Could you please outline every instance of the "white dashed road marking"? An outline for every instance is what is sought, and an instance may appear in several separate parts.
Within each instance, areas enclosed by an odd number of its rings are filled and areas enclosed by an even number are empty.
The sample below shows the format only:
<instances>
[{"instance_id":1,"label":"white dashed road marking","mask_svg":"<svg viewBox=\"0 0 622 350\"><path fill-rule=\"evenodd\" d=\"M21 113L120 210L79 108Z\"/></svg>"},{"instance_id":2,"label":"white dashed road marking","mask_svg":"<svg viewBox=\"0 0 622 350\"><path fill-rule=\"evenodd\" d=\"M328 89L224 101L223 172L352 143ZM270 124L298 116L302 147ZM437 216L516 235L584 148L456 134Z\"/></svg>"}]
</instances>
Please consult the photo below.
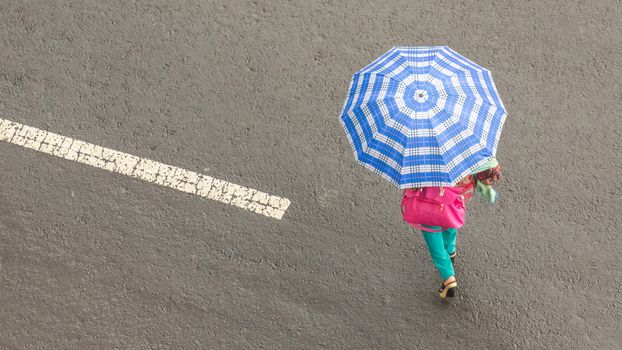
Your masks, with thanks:
<instances>
[{"instance_id":1,"label":"white dashed road marking","mask_svg":"<svg viewBox=\"0 0 622 350\"><path fill-rule=\"evenodd\" d=\"M291 203L288 199L276 196L184 169L99 146L0 118L0 140L44 153L133 177L146 181L235 206L259 214L280 220Z\"/></svg>"}]
</instances>

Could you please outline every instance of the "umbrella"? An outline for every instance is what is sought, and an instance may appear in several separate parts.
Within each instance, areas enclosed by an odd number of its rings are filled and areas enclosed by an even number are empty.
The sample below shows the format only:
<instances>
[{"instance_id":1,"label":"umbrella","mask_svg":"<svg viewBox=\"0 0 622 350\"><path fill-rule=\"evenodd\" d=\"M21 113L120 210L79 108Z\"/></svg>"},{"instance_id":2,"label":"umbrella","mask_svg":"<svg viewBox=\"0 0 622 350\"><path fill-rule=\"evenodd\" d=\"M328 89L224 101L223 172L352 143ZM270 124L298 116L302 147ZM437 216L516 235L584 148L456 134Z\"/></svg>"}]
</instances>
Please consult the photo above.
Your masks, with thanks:
<instances>
[{"instance_id":1,"label":"umbrella","mask_svg":"<svg viewBox=\"0 0 622 350\"><path fill-rule=\"evenodd\" d=\"M496 89L490 72L445 46L429 47L395 47L353 75L340 118L353 150L357 162L386 178L400 188L439 186L452 186L483 164L495 157L500 134L506 117L506 111Z\"/></svg>"}]
</instances>

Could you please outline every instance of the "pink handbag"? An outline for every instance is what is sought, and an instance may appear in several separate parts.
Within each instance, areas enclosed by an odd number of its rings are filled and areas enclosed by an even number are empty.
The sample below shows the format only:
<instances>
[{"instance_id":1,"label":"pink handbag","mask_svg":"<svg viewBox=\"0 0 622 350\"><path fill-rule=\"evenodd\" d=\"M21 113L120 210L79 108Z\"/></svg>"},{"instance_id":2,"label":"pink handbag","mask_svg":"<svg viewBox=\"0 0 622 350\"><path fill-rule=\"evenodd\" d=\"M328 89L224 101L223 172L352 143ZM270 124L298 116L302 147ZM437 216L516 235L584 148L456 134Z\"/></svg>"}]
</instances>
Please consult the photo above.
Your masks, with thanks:
<instances>
[{"instance_id":1,"label":"pink handbag","mask_svg":"<svg viewBox=\"0 0 622 350\"><path fill-rule=\"evenodd\" d=\"M408 189L404 191L404 195L401 203L401 207L403 218L407 223L416 228L430 232L441 232L448 228L461 228L464 224L466 210L465 207L465 200L461 188L447 187L426 187L412 190ZM432 226L440 226L442 230L434 230L421 225Z\"/></svg>"}]
</instances>

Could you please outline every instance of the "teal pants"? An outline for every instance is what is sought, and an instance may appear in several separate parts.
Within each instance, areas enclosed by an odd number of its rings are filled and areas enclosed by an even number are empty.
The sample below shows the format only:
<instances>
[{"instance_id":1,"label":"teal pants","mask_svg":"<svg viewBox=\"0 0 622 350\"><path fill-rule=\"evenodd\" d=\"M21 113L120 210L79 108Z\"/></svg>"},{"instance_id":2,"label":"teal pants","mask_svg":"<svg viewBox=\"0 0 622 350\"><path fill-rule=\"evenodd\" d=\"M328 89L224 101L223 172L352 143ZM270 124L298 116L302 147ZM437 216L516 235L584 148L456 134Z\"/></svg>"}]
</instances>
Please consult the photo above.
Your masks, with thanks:
<instances>
[{"instance_id":1,"label":"teal pants","mask_svg":"<svg viewBox=\"0 0 622 350\"><path fill-rule=\"evenodd\" d=\"M444 231L436 233L426 232L428 231L422 231L425 240L433 262L444 281L445 280L454 275L454 269L450 258L450 254L454 253L456 248L456 236L459 229L450 228ZM441 229L438 227L429 227L433 229Z\"/></svg>"}]
</instances>

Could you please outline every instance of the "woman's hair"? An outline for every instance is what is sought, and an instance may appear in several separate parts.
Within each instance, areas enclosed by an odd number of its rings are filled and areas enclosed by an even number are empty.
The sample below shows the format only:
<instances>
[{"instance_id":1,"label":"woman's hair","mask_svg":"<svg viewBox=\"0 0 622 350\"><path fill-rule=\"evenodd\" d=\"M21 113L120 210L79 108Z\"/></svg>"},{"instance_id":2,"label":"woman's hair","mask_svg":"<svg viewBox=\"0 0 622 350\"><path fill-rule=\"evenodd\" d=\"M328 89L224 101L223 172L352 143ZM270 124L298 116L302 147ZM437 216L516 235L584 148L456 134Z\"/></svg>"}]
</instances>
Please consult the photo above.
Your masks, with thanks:
<instances>
[{"instance_id":1,"label":"woman's hair","mask_svg":"<svg viewBox=\"0 0 622 350\"><path fill-rule=\"evenodd\" d=\"M500 180L501 176L501 170L499 165L497 165L497 166L480 172L475 175L478 181L488 185L491 185Z\"/></svg>"}]
</instances>

